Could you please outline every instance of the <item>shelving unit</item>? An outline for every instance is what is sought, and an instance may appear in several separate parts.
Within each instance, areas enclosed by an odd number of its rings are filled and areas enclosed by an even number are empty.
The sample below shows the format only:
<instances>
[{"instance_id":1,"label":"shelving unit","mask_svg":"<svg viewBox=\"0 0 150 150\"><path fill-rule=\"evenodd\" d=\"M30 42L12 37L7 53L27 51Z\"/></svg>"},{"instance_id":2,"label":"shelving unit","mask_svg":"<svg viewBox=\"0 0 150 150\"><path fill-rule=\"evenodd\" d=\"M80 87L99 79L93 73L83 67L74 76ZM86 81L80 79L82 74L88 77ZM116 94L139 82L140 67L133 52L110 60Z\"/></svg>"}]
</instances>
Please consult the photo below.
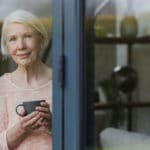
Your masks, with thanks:
<instances>
[{"instance_id":1,"label":"shelving unit","mask_svg":"<svg viewBox=\"0 0 150 150\"><path fill-rule=\"evenodd\" d=\"M132 48L134 44L150 44L150 37L148 36L144 36L146 37L105 37L95 38L95 42L99 44L125 44L127 45L128 57L128 65L131 65L132 67ZM128 97L128 102L124 104L124 108L127 108L128 112L128 123L127 127L130 132L132 129L132 110L133 108L137 108L150 107L150 102L132 102L132 94L129 94ZM101 104L97 103L94 105L94 109L97 110L111 109L113 107L109 104Z\"/></svg>"},{"instance_id":2,"label":"shelving unit","mask_svg":"<svg viewBox=\"0 0 150 150\"><path fill-rule=\"evenodd\" d=\"M126 103L124 104L124 108L143 108L150 107L150 102L132 102L130 103ZM95 103L94 108L95 110L99 110L99 109L103 110L110 109L112 108L111 104L105 104Z\"/></svg>"},{"instance_id":3,"label":"shelving unit","mask_svg":"<svg viewBox=\"0 0 150 150\"><path fill-rule=\"evenodd\" d=\"M127 37L129 38L125 37L106 37L96 38L95 41L96 43L103 44L126 44L128 48L127 47L128 53L128 64L131 65L132 63L132 54L131 56L132 50L132 46L135 44L150 44L150 36L146 36L142 37L134 37L136 38L132 37Z\"/></svg>"},{"instance_id":4,"label":"shelving unit","mask_svg":"<svg viewBox=\"0 0 150 150\"><path fill-rule=\"evenodd\" d=\"M145 36L143 37L134 37L136 38L132 37L127 37L129 38L125 37L105 37L95 38L95 42L97 43L106 44L150 44L150 38L149 36Z\"/></svg>"}]
</instances>

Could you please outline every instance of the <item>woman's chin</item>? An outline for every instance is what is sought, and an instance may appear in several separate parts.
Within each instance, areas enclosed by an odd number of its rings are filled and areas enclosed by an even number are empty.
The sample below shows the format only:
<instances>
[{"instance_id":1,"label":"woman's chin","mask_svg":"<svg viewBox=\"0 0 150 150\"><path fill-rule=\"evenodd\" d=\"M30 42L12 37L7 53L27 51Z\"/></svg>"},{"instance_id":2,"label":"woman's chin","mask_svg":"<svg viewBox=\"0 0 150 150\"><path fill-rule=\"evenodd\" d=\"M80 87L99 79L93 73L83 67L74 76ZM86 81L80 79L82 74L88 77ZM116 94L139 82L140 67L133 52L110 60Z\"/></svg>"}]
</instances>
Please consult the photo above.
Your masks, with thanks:
<instances>
[{"instance_id":1,"label":"woman's chin","mask_svg":"<svg viewBox=\"0 0 150 150\"><path fill-rule=\"evenodd\" d=\"M24 66L22 67L28 66L32 66L33 62L33 61L26 59L22 60L20 60L17 64L20 66Z\"/></svg>"}]
</instances>

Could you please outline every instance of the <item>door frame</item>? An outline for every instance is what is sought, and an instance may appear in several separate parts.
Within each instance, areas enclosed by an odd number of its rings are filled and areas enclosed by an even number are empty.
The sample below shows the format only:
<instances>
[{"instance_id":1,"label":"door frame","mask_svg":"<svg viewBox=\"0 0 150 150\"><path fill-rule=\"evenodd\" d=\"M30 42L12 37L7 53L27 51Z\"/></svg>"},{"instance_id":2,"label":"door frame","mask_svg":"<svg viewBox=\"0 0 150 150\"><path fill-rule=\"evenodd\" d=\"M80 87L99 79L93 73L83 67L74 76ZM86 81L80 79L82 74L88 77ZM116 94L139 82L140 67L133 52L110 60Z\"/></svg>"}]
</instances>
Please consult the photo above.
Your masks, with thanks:
<instances>
[{"instance_id":1,"label":"door frame","mask_svg":"<svg viewBox=\"0 0 150 150\"><path fill-rule=\"evenodd\" d=\"M86 122L85 118L86 112L85 89L84 87L86 79L85 77L84 60L85 62L84 55L85 50L84 45L84 13L85 1L77 0L53 0L53 20L52 53L52 57L53 79L53 116L52 120L53 130L52 134L53 138L53 150L85 150L85 142Z\"/></svg>"}]
</instances>

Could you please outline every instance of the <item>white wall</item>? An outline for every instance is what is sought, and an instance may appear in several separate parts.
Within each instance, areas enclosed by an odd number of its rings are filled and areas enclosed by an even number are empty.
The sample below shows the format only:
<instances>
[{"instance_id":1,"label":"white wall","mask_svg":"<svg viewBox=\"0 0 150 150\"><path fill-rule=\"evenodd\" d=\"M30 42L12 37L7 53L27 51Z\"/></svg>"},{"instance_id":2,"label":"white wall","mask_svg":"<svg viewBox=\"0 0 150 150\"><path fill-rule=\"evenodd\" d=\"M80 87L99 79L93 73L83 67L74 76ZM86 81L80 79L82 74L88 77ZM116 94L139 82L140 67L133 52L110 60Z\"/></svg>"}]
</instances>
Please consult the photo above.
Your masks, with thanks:
<instances>
[{"instance_id":1,"label":"white wall","mask_svg":"<svg viewBox=\"0 0 150 150\"><path fill-rule=\"evenodd\" d=\"M12 11L16 9L24 9L34 13L39 16L50 16L51 14L51 10L52 4L51 0L0 0L0 19L2 20Z\"/></svg>"}]
</instances>

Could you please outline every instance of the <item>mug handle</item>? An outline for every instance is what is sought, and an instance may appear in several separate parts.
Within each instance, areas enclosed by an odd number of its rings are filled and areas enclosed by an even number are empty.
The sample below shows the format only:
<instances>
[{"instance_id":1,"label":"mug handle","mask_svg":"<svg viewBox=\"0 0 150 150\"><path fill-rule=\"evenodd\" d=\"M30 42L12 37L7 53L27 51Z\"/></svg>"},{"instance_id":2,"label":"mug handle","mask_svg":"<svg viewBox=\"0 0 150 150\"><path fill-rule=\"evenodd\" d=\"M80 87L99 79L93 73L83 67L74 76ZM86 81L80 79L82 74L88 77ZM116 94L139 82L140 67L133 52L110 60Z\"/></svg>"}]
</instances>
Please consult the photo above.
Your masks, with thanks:
<instances>
[{"instance_id":1,"label":"mug handle","mask_svg":"<svg viewBox=\"0 0 150 150\"><path fill-rule=\"evenodd\" d=\"M19 116L23 117L25 115L21 115L18 111L18 109L20 106L24 107L24 105L22 104L20 104L16 106L16 112Z\"/></svg>"}]
</instances>

